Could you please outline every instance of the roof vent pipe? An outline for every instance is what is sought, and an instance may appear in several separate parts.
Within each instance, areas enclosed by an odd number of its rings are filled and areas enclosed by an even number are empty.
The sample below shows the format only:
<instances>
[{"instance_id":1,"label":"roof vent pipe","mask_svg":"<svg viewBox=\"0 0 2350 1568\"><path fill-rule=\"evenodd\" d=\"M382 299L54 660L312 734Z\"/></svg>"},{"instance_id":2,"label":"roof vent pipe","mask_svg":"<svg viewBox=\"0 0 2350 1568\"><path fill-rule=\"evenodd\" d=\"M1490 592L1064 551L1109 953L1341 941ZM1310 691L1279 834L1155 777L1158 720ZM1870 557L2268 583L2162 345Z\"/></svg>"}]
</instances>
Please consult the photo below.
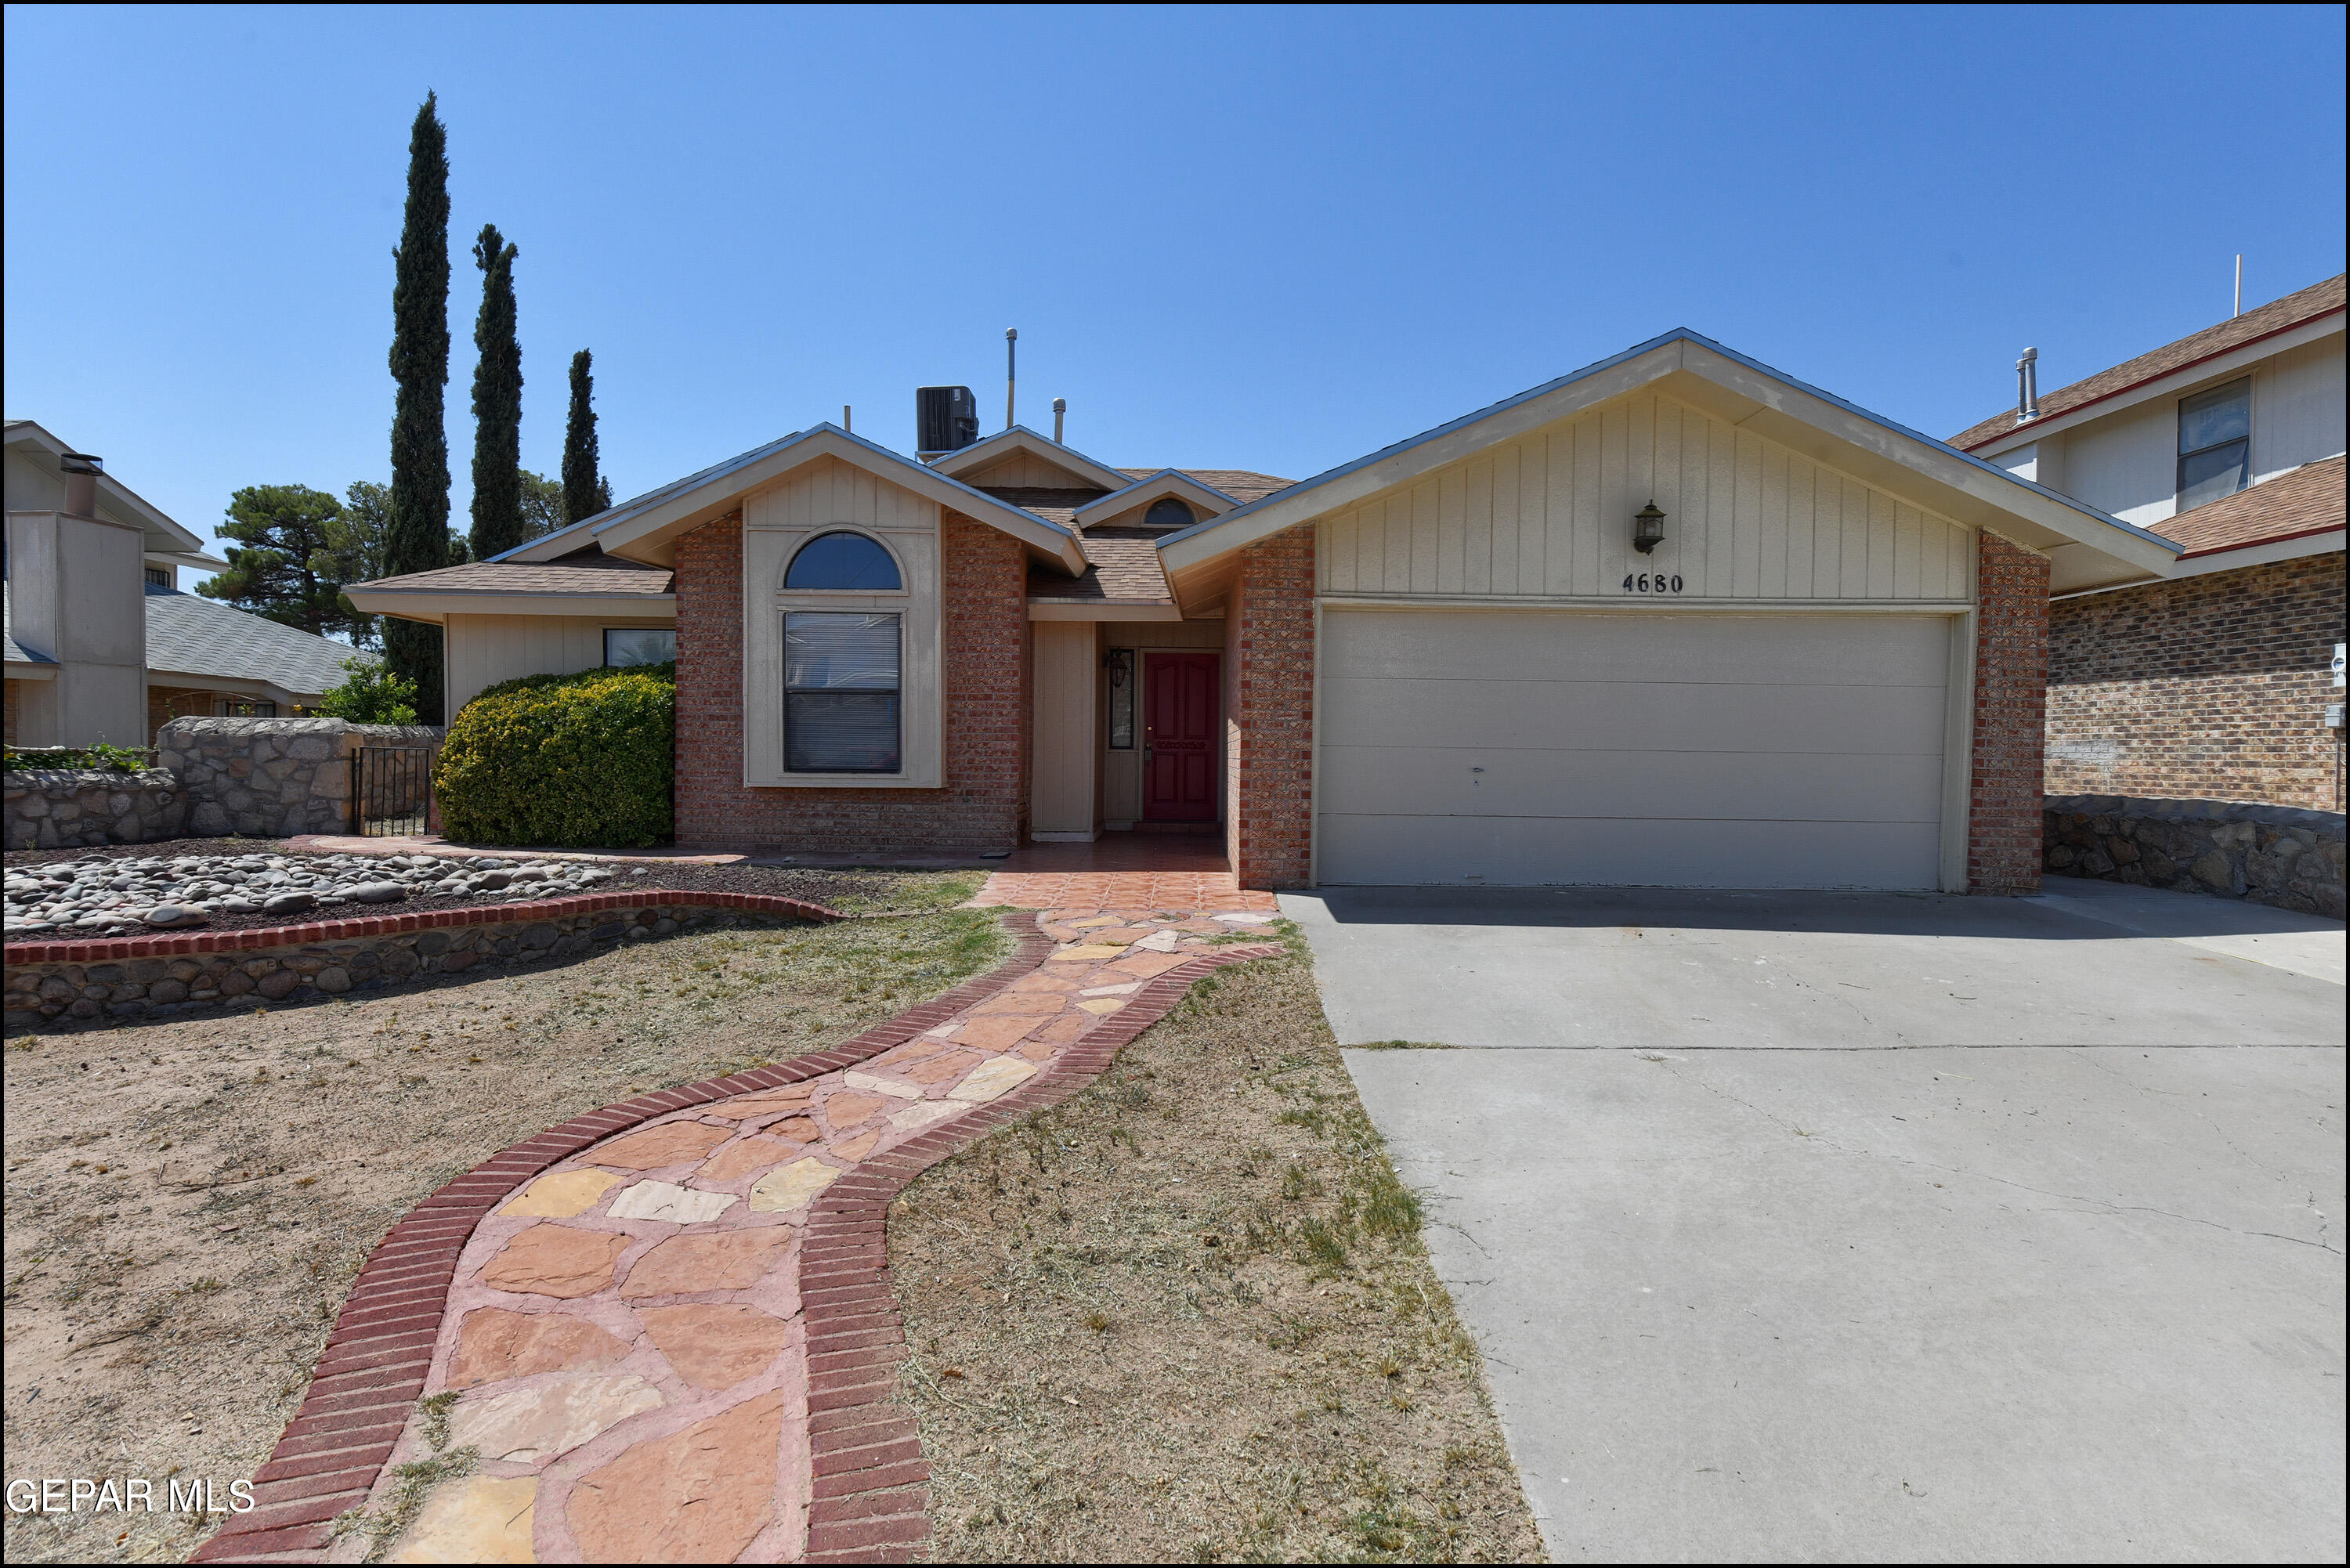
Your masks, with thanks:
<instances>
[{"instance_id":1,"label":"roof vent pipe","mask_svg":"<svg viewBox=\"0 0 2350 1568\"><path fill-rule=\"evenodd\" d=\"M1007 348L1007 377L1006 431L1012 430L1014 424L1014 396L1016 389L1016 328L1007 328L1005 335Z\"/></svg>"},{"instance_id":2,"label":"roof vent pipe","mask_svg":"<svg viewBox=\"0 0 2350 1568\"><path fill-rule=\"evenodd\" d=\"M2015 421L2020 424L2040 417L2036 390L2036 348L2027 347L2016 364L2018 378L2018 401Z\"/></svg>"},{"instance_id":3,"label":"roof vent pipe","mask_svg":"<svg viewBox=\"0 0 2350 1568\"><path fill-rule=\"evenodd\" d=\"M60 453L60 468L66 477L65 512L70 515L94 518L98 515L97 496L97 481L102 471L102 460L96 455L76 452Z\"/></svg>"},{"instance_id":4,"label":"roof vent pipe","mask_svg":"<svg viewBox=\"0 0 2350 1568\"><path fill-rule=\"evenodd\" d=\"M1054 440L1056 444L1064 444L1065 418L1066 408L1066 400L1062 398L1055 398L1052 407L1055 418L1054 428Z\"/></svg>"}]
</instances>

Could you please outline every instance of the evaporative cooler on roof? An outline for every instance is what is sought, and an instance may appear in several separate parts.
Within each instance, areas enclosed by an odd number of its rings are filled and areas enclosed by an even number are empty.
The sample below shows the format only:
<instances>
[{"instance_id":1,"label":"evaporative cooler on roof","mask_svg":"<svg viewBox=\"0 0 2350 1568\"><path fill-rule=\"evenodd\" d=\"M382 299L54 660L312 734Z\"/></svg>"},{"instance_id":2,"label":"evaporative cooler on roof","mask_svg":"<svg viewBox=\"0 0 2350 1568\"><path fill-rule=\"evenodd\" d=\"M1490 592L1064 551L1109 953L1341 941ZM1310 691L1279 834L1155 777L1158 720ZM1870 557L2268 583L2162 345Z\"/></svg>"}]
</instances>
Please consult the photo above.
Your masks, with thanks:
<instances>
[{"instance_id":1,"label":"evaporative cooler on roof","mask_svg":"<svg viewBox=\"0 0 2350 1568\"><path fill-rule=\"evenodd\" d=\"M922 456L939 455L962 449L978 441L979 428L975 400L970 389L962 385L917 388L918 452Z\"/></svg>"}]
</instances>

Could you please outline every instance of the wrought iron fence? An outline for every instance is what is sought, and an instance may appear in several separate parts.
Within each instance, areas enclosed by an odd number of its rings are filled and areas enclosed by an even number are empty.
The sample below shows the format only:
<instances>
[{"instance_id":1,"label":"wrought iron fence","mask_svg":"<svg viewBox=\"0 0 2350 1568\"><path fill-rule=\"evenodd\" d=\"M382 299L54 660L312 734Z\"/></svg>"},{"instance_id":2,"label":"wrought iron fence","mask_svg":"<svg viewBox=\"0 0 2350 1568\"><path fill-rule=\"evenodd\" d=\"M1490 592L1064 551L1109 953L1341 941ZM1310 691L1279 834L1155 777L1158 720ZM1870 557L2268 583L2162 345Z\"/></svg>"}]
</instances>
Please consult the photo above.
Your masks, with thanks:
<instances>
[{"instance_id":1,"label":"wrought iron fence","mask_svg":"<svg viewBox=\"0 0 2350 1568\"><path fill-rule=\"evenodd\" d=\"M351 832L355 835L385 836L425 834L430 816L432 764L437 750L421 747L366 747L351 754Z\"/></svg>"}]
</instances>

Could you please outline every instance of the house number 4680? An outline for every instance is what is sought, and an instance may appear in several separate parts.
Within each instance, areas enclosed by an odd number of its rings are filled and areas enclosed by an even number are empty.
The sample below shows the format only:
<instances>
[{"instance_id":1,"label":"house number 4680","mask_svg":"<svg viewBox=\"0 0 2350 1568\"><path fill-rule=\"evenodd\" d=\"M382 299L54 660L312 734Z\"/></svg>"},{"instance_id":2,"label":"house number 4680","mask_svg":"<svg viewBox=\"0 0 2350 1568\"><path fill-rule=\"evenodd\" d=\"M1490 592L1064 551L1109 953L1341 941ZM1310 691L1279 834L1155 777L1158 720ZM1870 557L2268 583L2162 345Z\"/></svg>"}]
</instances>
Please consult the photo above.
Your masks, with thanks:
<instances>
[{"instance_id":1,"label":"house number 4680","mask_svg":"<svg viewBox=\"0 0 2350 1568\"><path fill-rule=\"evenodd\" d=\"M1683 580L1679 575L1647 574L1633 575L1627 574L1622 581L1622 590L1628 593L1680 593L1683 589Z\"/></svg>"}]
</instances>

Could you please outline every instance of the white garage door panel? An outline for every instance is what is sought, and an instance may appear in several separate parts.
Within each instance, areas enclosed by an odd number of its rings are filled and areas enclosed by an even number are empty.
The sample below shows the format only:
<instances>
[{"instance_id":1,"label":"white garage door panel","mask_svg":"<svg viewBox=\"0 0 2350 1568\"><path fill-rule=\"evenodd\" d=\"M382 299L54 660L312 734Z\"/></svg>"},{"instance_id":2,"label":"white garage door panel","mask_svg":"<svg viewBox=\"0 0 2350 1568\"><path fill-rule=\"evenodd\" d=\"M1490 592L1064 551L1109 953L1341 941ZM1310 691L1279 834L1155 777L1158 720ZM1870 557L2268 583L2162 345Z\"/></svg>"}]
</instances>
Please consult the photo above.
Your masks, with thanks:
<instances>
[{"instance_id":1,"label":"white garage door panel","mask_svg":"<svg viewBox=\"0 0 2350 1568\"><path fill-rule=\"evenodd\" d=\"M1943 618L1888 614L1803 615L1647 615L1610 612L1569 615L1513 612L1379 612L1327 610L1323 627L1325 671L1361 678L1411 678L1481 681L1498 678L1805 685L1866 682L1941 688L1946 670Z\"/></svg>"},{"instance_id":2,"label":"white garage door panel","mask_svg":"<svg viewBox=\"0 0 2350 1568\"><path fill-rule=\"evenodd\" d=\"M1672 822L1575 819L1353 816L1324 819L1321 855L1336 865L1377 867L1377 875L1323 879L1387 885L1540 886L1554 883L1674 887L1931 888L1937 880L1939 834L1933 824L1796 824L1753 821ZM1552 867L1572 875L1532 874L1536 867Z\"/></svg>"},{"instance_id":3,"label":"white garage door panel","mask_svg":"<svg viewBox=\"0 0 2350 1568\"><path fill-rule=\"evenodd\" d=\"M1725 616L1450 610L1392 612L1325 608L1322 624L1316 863L1319 880L1334 883L1934 888L1939 880L1950 618L1898 614Z\"/></svg>"},{"instance_id":4,"label":"white garage door panel","mask_svg":"<svg viewBox=\"0 0 2350 1568\"><path fill-rule=\"evenodd\" d=\"M1326 814L1390 815L1549 816L1571 802L1573 815L1596 818L1683 820L1719 818L1727 801L1771 801L1773 821L1931 821L1941 774L1940 756L1855 756L1811 753L1735 753L1467 750L1364 747L1326 750L1328 765L1320 805Z\"/></svg>"},{"instance_id":5,"label":"white garage door panel","mask_svg":"<svg viewBox=\"0 0 2350 1568\"><path fill-rule=\"evenodd\" d=\"M1700 752L1804 751L1879 754L1940 753L1942 687L1870 684L1773 687L1766 683L1591 682L1559 680L1359 680L1341 677L1324 680L1323 739L1333 747L1402 740L1418 746L1446 748L1514 745L1538 749L1623 749Z\"/></svg>"}]
</instances>

